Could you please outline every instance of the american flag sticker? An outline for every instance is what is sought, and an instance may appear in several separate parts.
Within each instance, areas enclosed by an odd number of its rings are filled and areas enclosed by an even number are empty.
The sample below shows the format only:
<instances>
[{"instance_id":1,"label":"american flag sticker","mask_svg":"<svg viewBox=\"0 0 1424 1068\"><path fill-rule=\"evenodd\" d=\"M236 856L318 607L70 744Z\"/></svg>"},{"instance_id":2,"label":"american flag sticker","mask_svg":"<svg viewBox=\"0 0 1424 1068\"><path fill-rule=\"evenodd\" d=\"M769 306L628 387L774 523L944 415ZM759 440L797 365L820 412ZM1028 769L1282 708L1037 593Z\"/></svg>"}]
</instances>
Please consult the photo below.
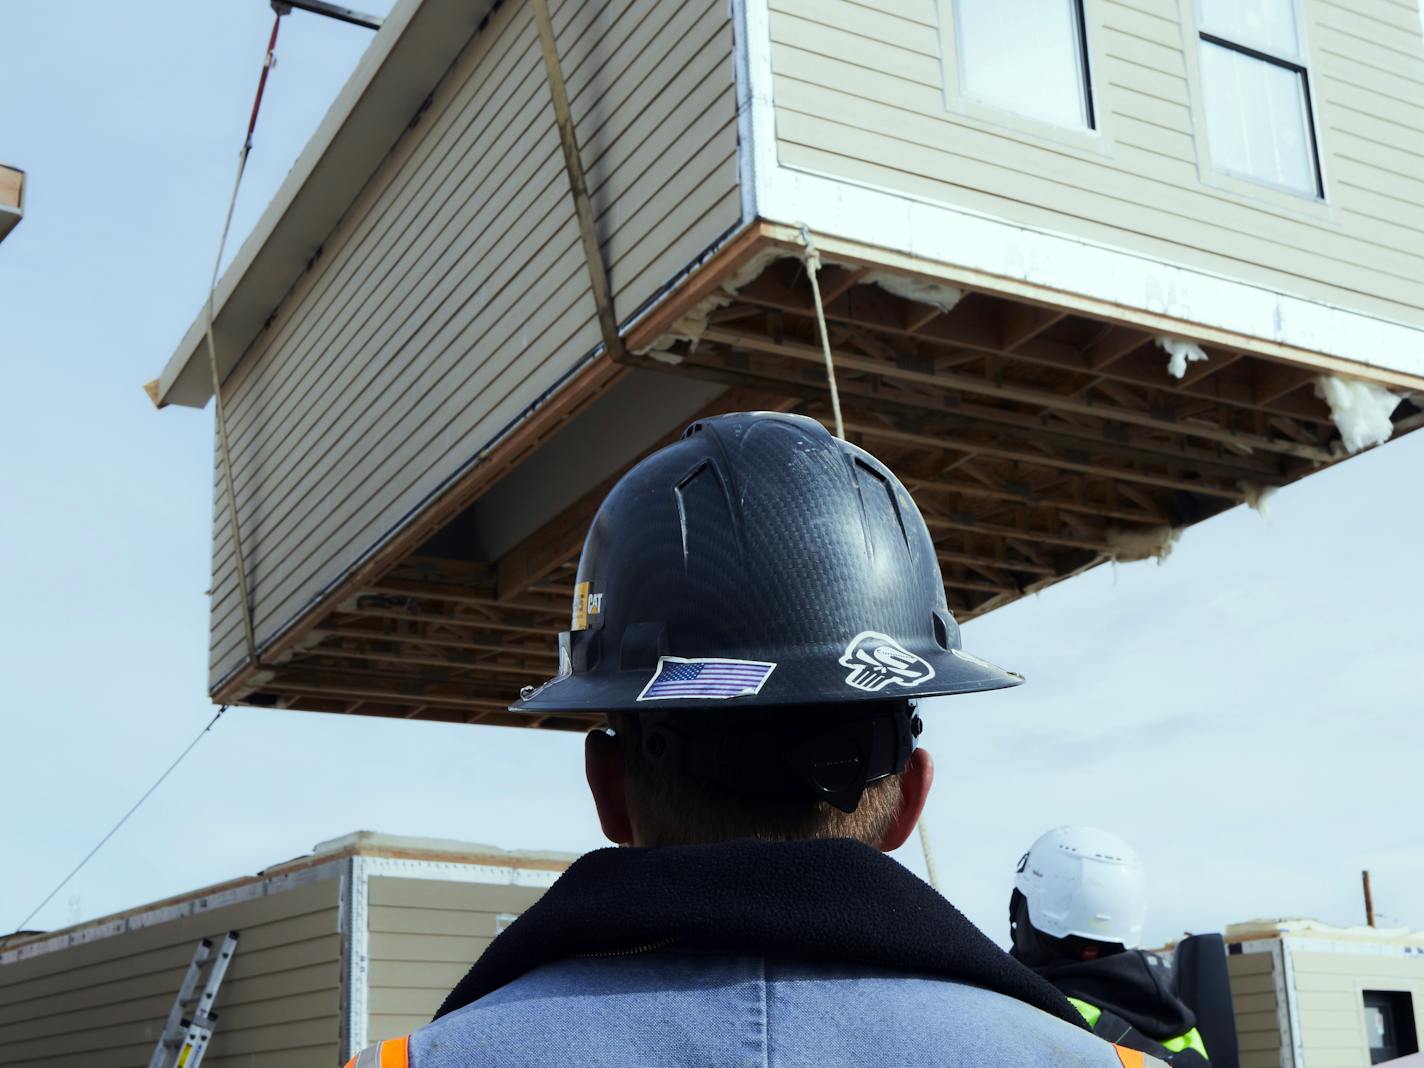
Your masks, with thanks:
<instances>
[{"instance_id":1,"label":"american flag sticker","mask_svg":"<svg viewBox=\"0 0 1424 1068\"><path fill-rule=\"evenodd\" d=\"M638 697L637 701L688 699L724 699L758 694L775 668L776 663L728 659L686 659L666 656L660 658L655 674Z\"/></svg>"}]
</instances>

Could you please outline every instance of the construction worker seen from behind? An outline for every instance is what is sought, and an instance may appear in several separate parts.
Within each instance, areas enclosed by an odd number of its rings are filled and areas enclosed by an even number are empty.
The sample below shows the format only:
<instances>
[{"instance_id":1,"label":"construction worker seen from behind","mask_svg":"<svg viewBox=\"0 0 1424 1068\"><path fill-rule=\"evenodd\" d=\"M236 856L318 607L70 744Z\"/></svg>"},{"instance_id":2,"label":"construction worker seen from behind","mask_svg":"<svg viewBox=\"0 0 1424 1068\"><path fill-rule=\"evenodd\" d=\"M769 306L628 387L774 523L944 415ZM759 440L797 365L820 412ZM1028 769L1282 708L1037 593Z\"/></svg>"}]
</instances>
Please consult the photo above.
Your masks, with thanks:
<instances>
[{"instance_id":1,"label":"construction worker seen from behind","mask_svg":"<svg viewBox=\"0 0 1424 1068\"><path fill-rule=\"evenodd\" d=\"M912 833L933 781L932 759L918 744L921 699L1015 686L1022 679L962 651L959 628L947 609L934 544L908 492L883 464L805 417L753 412L706 419L629 471L609 493L592 523L578 567L570 631L560 637L560 673L513 706L530 714L599 713L610 725L586 736L586 774L603 831L618 847L582 856L528 911L498 936L449 995L429 1026L365 1050L350 1063L357 1068L509 1068L530 1065L898 1065L1120 1068L1149 1062L1096 1038L1063 994L995 946L934 890L886 855Z\"/></svg>"},{"instance_id":2,"label":"construction worker seen from behind","mask_svg":"<svg viewBox=\"0 0 1424 1068\"><path fill-rule=\"evenodd\" d=\"M1138 949L1146 913L1145 875L1139 857L1123 840L1110 832L1088 827L1060 827L1041 836L1019 862L1010 904L1013 955L1063 992L1096 1034L1118 1044L1145 1051L1179 1068L1204 1068L1208 1055L1192 1010L1172 989L1171 968L1157 955Z\"/></svg>"}]
</instances>

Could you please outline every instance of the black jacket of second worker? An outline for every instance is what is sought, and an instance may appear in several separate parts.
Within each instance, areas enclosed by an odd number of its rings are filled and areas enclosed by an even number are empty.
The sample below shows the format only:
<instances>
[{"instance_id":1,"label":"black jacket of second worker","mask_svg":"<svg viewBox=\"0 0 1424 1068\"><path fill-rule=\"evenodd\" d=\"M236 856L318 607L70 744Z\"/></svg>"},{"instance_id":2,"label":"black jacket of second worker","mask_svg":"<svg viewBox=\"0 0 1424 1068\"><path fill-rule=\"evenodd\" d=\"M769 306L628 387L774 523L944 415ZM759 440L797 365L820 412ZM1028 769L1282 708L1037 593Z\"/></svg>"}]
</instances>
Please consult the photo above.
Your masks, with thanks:
<instances>
[{"instance_id":1,"label":"black jacket of second worker","mask_svg":"<svg viewBox=\"0 0 1424 1068\"><path fill-rule=\"evenodd\" d=\"M1050 964L1034 969L1066 995L1091 1004L1120 1019L1147 1038L1159 1043L1179 1037L1196 1026L1196 1015L1171 989L1171 969L1156 955L1133 949L1091 960Z\"/></svg>"}]
</instances>

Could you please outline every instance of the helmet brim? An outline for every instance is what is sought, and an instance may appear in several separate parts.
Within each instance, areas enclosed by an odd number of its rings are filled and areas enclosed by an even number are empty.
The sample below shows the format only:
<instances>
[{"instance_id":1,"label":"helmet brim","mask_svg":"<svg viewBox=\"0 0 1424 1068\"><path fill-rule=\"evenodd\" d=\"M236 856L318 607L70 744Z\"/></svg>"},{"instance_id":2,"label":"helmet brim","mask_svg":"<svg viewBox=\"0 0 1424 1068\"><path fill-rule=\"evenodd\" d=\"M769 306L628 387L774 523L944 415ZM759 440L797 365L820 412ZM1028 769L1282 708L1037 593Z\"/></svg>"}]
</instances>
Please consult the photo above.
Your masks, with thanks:
<instances>
[{"instance_id":1,"label":"helmet brim","mask_svg":"<svg viewBox=\"0 0 1424 1068\"><path fill-rule=\"evenodd\" d=\"M958 650L947 650L924 658L934 669L933 676L909 686L891 683L873 692L847 683L845 668L829 667L823 657L811 662L777 662L758 692L729 697L651 698L644 696L660 670L661 661L647 668L606 672L564 674L553 678L509 706L511 711L525 713L709 710L721 708L819 704L843 705L862 702L949 696L1014 687L1024 682L1022 676Z\"/></svg>"}]
</instances>

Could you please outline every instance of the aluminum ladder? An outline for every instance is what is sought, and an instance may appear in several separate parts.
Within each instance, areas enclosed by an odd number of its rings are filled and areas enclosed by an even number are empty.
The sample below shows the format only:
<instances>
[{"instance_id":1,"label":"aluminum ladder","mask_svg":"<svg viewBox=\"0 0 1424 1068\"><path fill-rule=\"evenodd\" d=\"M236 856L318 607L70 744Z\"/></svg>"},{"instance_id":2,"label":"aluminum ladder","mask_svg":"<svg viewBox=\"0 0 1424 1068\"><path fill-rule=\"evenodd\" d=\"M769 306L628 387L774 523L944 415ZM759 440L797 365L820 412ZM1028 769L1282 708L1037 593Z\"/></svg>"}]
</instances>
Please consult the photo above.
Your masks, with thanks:
<instances>
[{"instance_id":1,"label":"aluminum ladder","mask_svg":"<svg viewBox=\"0 0 1424 1068\"><path fill-rule=\"evenodd\" d=\"M211 1009L239 939L238 931L229 931L215 952L212 939L203 939L196 948L149 1064L149 1068L198 1068L206 1051L219 1017ZM202 993L194 995L201 980Z\"/></svg>"}]
</instances>

